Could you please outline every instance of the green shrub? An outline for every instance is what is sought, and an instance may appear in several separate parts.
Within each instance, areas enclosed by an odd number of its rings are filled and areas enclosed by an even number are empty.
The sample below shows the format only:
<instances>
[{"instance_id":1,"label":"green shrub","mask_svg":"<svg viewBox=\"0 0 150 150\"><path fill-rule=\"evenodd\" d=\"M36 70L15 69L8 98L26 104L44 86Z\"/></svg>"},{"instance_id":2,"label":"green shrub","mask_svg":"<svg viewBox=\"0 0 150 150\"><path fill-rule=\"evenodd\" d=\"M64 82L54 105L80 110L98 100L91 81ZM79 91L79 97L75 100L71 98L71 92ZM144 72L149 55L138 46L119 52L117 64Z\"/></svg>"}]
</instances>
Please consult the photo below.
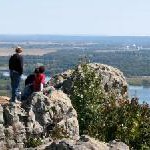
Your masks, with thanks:
<instances>
[{"instance_id":1,"label":"green shrub","mask_svg":"<svg viewBox=\"0 0 150 150\"><path fill-rule=\"evenodd\" d=\"M29 137L26 143L25 142L25 146L28 148L32 148L30 147L34 148L42 144L42 140L39 138L37 138Z\"/></svg>"},{"instance_id":2,"label":"green shrub","mask_svg":"<svg viewBox=\"0 0 150 150\"><path fill-rule=\"evenodd\" d=\"M77 68L74 72L74 84L72 92L70 97L72 101L72 103L78 114L79 126L80 130L80 134L87 134L100 140L107 142L116 139L118 139L130 146L130 148L139 149L145 149L150 148L150 107L146 104L140 105L136 99L132 99L132 101L126 100L121 100L116 103L116 99L117 95L113 90L106 94L101 86L101 76L96 75L94 70L90 69L87 64L81 64L81 66Z\"/></svg>"}]
</instances>

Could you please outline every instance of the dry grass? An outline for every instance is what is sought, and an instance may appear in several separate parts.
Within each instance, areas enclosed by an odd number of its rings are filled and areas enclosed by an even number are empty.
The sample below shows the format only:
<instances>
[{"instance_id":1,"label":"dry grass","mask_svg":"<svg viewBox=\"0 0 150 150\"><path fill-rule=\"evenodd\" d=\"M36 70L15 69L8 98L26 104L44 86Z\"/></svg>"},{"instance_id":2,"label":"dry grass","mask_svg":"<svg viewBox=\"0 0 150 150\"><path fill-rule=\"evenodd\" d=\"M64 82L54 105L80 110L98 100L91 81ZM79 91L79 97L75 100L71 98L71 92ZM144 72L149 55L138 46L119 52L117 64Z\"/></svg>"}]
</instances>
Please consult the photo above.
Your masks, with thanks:
<instances>
[{"instance_id":1,"label":"dry grass","mask_svg":"<svg viewBox=\"0 0 150 150\"><path fill-rule=\"evenodd\" d=\"M0 104L5 104L9 103L10 98L6 96L0 96Z\"/></svg>"}]
</instances>

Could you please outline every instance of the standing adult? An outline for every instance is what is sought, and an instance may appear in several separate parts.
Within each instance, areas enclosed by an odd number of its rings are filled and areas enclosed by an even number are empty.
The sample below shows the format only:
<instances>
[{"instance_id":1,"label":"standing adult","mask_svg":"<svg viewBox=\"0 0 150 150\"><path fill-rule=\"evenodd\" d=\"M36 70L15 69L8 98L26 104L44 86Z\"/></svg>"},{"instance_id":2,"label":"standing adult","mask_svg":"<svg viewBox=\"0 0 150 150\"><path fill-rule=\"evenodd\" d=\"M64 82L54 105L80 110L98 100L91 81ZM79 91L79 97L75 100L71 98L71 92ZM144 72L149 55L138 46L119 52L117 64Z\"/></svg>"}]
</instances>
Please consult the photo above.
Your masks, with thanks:
<instances>
[{"instance_id":1,"label":"standing adult","mask_svg":"<svg viewBox=\"0 0 150 150\"><path fill-rule=\"evenodd\" d=\"M11 102L16 102L16 100L18 100L20 96L20 88L19 90L20 84L21 76L23 73L23 59L22 54L21 56L23 50L22 49L21 47L16 47L15 51L16 53L11 56L9 60L9 65L10 75L11 83L12 93Z\"/></svg>"}]
</instances>

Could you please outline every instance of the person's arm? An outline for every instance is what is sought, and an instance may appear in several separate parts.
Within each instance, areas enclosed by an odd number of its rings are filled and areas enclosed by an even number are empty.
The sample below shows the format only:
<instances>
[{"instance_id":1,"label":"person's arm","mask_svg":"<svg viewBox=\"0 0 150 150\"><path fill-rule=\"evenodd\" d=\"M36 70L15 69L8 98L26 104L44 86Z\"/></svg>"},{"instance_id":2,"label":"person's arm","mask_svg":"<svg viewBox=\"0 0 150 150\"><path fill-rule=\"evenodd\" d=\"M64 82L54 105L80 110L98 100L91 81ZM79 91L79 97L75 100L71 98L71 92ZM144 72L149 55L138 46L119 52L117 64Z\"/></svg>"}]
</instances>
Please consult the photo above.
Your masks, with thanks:
<instances>
[{"instance_id":1,"label":"person's arm","mask_svg":"<svg viewBox=\"0 0 150 150\"><path fill-rule=\"evenodd\" d=\"M23 74L23 57L21 55L21 74Z\"/></svg>"},{"instance_id":2,"label":"person's arm","mask_svg":"<svg viewBox=\"0 0 150 150\"><path fill-rule=\"evenodd\" d=\"M19 56L19 73L22 74L23 74L23 58L20 54Z\"/></svg>"},{"instance_id":3,"label":"person's arm","mask_svg":"<svg viewBox=\"0 0 150 150\"><path fill-rule=\"evenodd\" d=\"M44 88L43 83L41 83L40 86L40 90L42 93L43 90L43 86Z\"/></svg>"}]
</instances>

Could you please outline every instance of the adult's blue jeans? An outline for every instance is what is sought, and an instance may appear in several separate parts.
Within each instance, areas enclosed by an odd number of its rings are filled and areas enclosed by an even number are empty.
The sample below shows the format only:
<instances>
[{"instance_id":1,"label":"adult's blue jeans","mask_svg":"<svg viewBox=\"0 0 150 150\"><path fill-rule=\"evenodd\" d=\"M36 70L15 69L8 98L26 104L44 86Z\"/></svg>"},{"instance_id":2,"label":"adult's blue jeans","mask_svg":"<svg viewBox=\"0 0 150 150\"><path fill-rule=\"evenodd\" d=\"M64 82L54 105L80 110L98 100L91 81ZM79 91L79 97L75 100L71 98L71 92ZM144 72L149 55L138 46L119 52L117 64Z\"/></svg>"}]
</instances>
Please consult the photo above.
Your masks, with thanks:
<instances>
[{"instance_id":1,"label":"adult's blue jeans","mask_svg":"<svg viewBox=\"0 0 150 150\"><path fill-rule=\"evenodd\" d=\"M15 99L19 99L20 95L20 86L21 76L18 72L11 70L10 71L11 84L12 92L11 102L15 102Z\"/></svg>"}]
</instances>

